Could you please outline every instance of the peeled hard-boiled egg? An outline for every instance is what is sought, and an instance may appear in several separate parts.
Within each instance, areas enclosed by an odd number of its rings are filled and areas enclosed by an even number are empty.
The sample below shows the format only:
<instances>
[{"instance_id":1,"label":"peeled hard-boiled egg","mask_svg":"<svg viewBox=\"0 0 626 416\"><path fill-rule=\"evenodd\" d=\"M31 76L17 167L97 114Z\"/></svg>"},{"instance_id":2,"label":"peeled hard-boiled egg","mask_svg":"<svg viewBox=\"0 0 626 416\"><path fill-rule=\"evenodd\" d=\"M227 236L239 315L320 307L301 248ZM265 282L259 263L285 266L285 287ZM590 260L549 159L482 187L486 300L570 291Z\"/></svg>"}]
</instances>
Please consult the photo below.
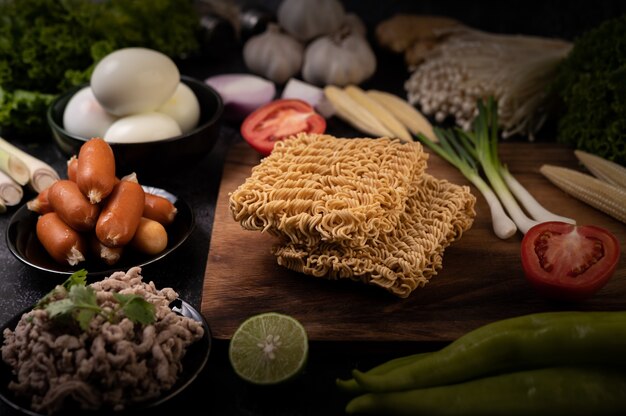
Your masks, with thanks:
<instances>
[{"instance_id":1,"label":"peeled hard-boiled egg","mask_svg":"<svg viewBox=\"0 0 626 416\"><path fill-rule=\"evenodd\" d=\"M165 114L157 112L146 112L121 118L111 125L104 135L104 140L110 143L130 143L145 142L161 140L177 136L182 133L178 123L171 117Z\"/></svg>"},{"instance_id":2,"label":"peeled hard-boiled egg","mask_svg":"<svg viewBox=\"0 0 626 416\"><path fill-rule=\"evenodd\" d=\"M116 50L103 58L96 66L92 74L90 83L94 94L101 105L109 112L118 116L154 111L166 102L174 92L180 81L180 73L175 63L166 55L151 49L134 47Z\"/></svg>"},{"instance_id":3,"label":"peeled hard-boiled egg","mask_svg":"<svg viewBox=\"0 0 626 416\"><path fill-rule=\"evenodd\" d=\"M197 98L192 90L185 84L181 82L178 85L174 93L157 111L171 116L179 125L183 133L186 133L192 130L197 126L200 115L200 107Z\"/></svg>"},{"instance_id":4,"label":"peeled hard-boiled egg","mask_svg":"<svg viewBox=\"0 0 626 416\"><path fill-rule=\"evenodd\" d=\"M69 133L84 138L103 137L108 128L117 120L117 117L107 112L99 103L95 97L90 87L84 87L71 97L65 108L63 115L63 126Z\"/></svg>"}]
</instances>

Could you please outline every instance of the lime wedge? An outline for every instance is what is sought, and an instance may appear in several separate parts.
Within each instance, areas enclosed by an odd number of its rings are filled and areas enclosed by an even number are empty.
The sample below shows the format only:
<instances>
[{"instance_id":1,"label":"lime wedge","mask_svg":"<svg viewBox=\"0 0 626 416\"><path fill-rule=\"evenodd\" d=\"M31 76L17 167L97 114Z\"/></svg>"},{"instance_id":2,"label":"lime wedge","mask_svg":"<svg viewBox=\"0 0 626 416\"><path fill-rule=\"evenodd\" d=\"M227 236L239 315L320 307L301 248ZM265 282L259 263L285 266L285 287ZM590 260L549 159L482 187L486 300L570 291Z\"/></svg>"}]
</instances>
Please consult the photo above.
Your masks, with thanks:
<instances>
[{"instance_id":1,"label":"lime wedge","mask_svg":"<svg viewBox=\"0 0 626 416\"><path fill-rule=\"evenodd\" d=\"M229 345L229 359L236 374L245 380L255 384L268 385L280 383L290 379L299 374L305 366L308 353L308 341L305 329L297 320L290 316L276 313L263 313L249 318L242 323L233 335Z\"/></svg>"}]
</instances>

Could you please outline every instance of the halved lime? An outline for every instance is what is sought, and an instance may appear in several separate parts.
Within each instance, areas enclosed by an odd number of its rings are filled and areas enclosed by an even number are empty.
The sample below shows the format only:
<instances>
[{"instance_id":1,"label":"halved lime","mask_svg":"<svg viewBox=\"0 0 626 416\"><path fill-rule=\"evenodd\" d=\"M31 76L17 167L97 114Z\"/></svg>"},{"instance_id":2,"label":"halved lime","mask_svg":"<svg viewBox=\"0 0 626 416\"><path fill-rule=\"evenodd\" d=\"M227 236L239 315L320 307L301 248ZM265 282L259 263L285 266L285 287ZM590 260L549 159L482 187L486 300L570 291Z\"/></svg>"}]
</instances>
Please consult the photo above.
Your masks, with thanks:
<instances>
[{"instance_id":1,"label":"halved lime","mask_svg":"<svg viewBox=\"0 0 626 416\"><path fill-rule=\"evenodd\" d=\"M255 384L266 385L276 384L290 379L299 374L305 366L308 353L308 339L304 327L293 317L282 314L270 312L253 316L244 321L235 332L229 344L229 358L235 372L243 379Z\"/></svg>"}]
</instances>

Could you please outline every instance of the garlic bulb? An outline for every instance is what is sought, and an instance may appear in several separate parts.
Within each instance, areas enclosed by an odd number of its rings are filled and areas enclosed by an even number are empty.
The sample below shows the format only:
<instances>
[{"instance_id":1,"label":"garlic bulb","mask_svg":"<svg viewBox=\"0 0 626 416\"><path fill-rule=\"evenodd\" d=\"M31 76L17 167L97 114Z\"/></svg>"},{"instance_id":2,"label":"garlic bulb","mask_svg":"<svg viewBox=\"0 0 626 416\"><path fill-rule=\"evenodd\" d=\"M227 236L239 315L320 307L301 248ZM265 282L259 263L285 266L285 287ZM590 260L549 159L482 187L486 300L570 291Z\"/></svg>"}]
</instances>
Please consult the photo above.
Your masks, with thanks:
<instances>
[{"instance_id":1,"label":"garlic bulb","mask_svg":"<svg viewBox=\"0 0 626 416\"><path fill-rule=\"evenodd\" d=\"M305 52L302 74L305 81L320 86L331 85L344 86L350 84L359 84L373 75L376 69L376 58L366 39L358 34L342 32L331 36L324 36L317 39L308 46Z\"/></svg>"},{"instance_id":2,"label":"garlic bulb","mask_svg":"<svg viewBox=\"0 0 626 416\"><path fill-rule=\"evenodd\" d=\"M339 0L283 0L278 9L277 16L279 25L298 40L306 42L318 36L334 33L340 28L344 21L345 15L345 11Z\"/></svg>"},{"instance_id":3,"label":"garlic bulb","mask_svg":"<svg viewBox=\"0 0 626 416\"><path fill-rule=\"evenodd\" d=\"M366 27L364 23L359 16L353 13L346 14L342 25L347 27L350 32L365 37L367 36L367 31Z\"/></svg>"},{"instance_id":4,"label":"garlic bulb","mask_svg":"<svg viewBox=\"0 0 626 416\"><path fill-rule=\"evenodd\" d=\"M270 24L265 32L251 38L245 43L243 50L243 55L244 61L249 70L279 84L283 84L294 75L300 72L303 60L303 46L299 42L288 35L281 32L279 27L274 24Z\"/></svg>"}]
</instances>

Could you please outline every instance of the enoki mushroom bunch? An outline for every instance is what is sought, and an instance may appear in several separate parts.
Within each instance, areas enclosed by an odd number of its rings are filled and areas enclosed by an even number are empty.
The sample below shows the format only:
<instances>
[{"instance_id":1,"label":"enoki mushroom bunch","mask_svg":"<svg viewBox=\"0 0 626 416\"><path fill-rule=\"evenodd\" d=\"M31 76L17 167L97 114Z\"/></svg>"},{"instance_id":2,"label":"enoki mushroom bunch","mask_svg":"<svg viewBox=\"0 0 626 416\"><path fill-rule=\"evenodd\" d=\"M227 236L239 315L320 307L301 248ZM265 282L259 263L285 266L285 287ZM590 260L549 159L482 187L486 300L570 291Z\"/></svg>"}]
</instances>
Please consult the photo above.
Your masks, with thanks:
<instances>
[{"instance_id":1,"label":"enoki mushroom bunch","mask_svg":"<svg viewBox=\"0 0 626 416\"><path fill-rule=\"evenodd\" d=\"M519 35L498 35L472 30L465 30L452 33L437 44L422 63L417 65L405 85L410 103L419 105L425 114L433 116L440 122L451 116L463 130L468 130L477 113L476 100L492 96L499 102L498 116L504 137L519 134L528 135L531 141L546 119L550 95L547 87L554 77L558 65L571 49L571 42Z\"/></svg>"}]
</instances>

